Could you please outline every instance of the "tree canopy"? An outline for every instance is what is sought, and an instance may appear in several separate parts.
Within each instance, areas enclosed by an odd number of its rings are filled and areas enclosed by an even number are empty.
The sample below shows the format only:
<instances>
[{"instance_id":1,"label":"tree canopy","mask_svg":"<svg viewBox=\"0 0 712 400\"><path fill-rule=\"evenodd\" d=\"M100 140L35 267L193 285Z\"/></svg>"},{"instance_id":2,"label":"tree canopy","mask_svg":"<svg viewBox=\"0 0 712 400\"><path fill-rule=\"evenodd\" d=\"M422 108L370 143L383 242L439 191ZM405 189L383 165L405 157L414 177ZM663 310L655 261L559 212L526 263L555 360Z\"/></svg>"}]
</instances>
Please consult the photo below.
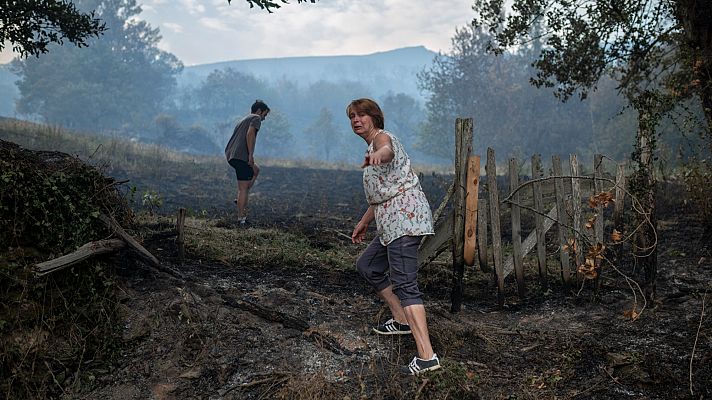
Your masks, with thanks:
<instances>
[{"instance_id":1,"label":"tree canopy","mask_svg":"<svg viewBox=\"0 0 712 400\"><path fill-rule=\"evenodd\" d=\"M44 0L22 1L0 0L0 50L4 49L5 43L10 43L13 51L23 57L31 55L37 56L48 51L48 47L52 42L61 44L66 40L79 47L86 46L88 38L102 34L106 29L105 24L95 17L94 12L83 12L77 9L74 3L69 1Z\"/></svg>"},{"instance_id":2,"label":"tree canopy","mask_svg":"<svg viewBox=\"0 0 712 400\"><path fill-rule=\"evenodd\" d=\"M0 52L8 42L14 51L22 58L30 56L38 56L48 51L49 45L53 43L62 44L66 41L80 47L87 46L89 38L101 36L106 30L106 26L102 19L96 17L95 11L83 11L78 9L73 1L61 0L38 0L22 1L0 0ZM273 9L281 8L281 4L288 4L287 0L245 0L251 8L256 6L271 13ZM315 3L317 0L297 0L298 3Z\"/></svg>"},{"instance_id":3,"label":"tree canopy","mask_svg":"<svg viewBox=\"0 0 712 400\"><path fill-rule=\"evenodd\" d=\"M153 29L145 22L134 18L141 11L135 0L81 0L75 2L80 9L93 9L100 10L98 15L110 29L101 38L93 39L88 48L82 49L55 45L47 55L39 58L29 58L15 61L13 67L22 78L17 84L21 95L16 106L21 114L41 116L44 121L80 129L99 131L117 131L130 125L135 128L150 125L175 85L175 75L182 70L182 65L176 57L157 48L160 37L157 29Z\"/></svg>"},{"instance_id":4,"label":"tree canopy","mask_svg":"<svg viewBox=\"0 0 712 400\"><path fill-rule=\"evenodd\" d=\"M538 69L531 81L538 86L553 87L557 96L565 100L578 91L580 97L585 97L590 89L595 88L600 77L608 73L613 74L631 100L644 91L655 90L676 104L696 96L701 102L709 130L712 125L712 0L623 0L603 1L581 0L515 0L509 3L502 0L475 0L474 8L478 15L473 22L474 26L486 29L492 34L491 48L498 52L527 44L535 39L543 42L542 51L533 65Z\"/></svg>"}]
</instances>

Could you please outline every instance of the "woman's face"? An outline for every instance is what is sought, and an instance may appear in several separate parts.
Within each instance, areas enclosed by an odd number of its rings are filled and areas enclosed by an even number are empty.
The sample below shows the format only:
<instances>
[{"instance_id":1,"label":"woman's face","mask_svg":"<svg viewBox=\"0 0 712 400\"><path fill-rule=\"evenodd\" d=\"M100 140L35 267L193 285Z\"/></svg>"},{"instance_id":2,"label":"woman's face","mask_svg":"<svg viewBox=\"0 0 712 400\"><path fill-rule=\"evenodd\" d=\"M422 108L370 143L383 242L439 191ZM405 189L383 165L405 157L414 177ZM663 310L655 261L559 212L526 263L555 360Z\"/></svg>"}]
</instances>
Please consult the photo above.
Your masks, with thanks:
<instances>
[{"instance_id":1,"label":"woman's face","mask_svg":"<svg viewBox=\"0 0 712 400\"><path fill-rule=\"evenodd\" d=\"M353 132L359 135L363 135L367 134L376 128L371 117L371 116L362 111L351 109L349 116L351 125Z\"/></svg>"}]
</instances>

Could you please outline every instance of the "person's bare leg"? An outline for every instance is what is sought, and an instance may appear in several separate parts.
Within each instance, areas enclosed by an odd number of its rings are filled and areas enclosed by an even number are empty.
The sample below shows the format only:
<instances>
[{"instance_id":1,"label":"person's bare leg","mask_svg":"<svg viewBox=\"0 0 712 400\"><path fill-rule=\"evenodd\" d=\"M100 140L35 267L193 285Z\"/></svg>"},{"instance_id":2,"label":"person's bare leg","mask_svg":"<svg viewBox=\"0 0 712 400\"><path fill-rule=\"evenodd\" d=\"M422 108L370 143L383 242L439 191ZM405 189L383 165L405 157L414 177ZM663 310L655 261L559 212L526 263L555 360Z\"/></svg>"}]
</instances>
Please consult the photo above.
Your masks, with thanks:
<instances>
[{"instance_id":1,"label":"person's bare leg","mask_svg":"<svg viewBox=\"0 0 712 400\"><path fill-rule=\"evenodd\" d=\"M425 309L422 303L403 307L403 310L415 340L419 358L427 360L433 357L433 351L429 336L426 317Z\"/></svg>"},{"instance_id":2,"label":"person's bare leg","mask_svg":"<svg viewBox=\"0 0 712 400\"><path fill-rule=\"evenodd\" d=\"M388 286L382 290L377 293L379 297L385 301L389 308L392 316L394 320L402 324L406 323L407 319L402 306L399 299L392 290L392 286Z\"/></svg>"},{"instance_id":3,"label":"person's bare leg","mask_svg":"<svg viewBox=\"0 0 712 400\"><path fill-rule=\"evenodd\" d=\"M251 186L251 181L238 181L237 207L237 211L238 219L246 218L249 191Z\"/></svg>"}]
</instances>

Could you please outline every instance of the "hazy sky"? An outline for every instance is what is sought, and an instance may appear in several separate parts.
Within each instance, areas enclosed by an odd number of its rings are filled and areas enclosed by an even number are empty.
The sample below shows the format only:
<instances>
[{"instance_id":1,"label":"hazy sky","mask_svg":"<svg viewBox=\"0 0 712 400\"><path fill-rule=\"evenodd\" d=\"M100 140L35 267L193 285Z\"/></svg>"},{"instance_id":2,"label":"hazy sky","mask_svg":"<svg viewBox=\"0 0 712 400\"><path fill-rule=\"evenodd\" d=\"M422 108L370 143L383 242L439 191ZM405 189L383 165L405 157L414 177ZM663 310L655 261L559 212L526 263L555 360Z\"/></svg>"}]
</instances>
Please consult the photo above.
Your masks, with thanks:
<instances>
[{"instance_id":1,"label":"hazy sky","mask_svg":"<svg viewBox=\"0 0 712 400\"><path fill-rule=\"evenodd\" d=\"M423 45L432 50L448 51L456 27L461 27L472 21L472 0L320 0L315 4L299 4L294 0L271 14L257 8L250 9L245 0L233 0L230 6L226 0L138 0L144 10L140 17L159 29L163 37L160 47L173 53L187 65L199 64L238 59L299 56L367 54L401 47ZM7 53L0 56L0 62L9 62Z\"/></svg>"}]
</instances>

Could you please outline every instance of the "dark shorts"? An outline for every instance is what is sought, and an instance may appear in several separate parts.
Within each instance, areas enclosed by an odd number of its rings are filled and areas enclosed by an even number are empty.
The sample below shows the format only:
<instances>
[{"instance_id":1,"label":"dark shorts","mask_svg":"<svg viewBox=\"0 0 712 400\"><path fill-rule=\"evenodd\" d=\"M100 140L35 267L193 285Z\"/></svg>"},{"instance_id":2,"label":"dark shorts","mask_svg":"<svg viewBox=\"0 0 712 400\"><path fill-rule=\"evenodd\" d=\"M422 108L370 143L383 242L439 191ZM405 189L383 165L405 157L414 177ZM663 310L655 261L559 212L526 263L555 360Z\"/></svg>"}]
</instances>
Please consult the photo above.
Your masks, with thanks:
<instances>
[{"instance_id":1,"label":"dark shorts","mask_svg":"<svg viewBox=\"0 0 712 400\"><path fill-rule=\"evenodd\" d=\"M254 175L254 171L252 167L245 161L237 159L229 159L229 164L235 169L238 182L239 181L248 181L253 179Z\"/></svg>"},{"instance_id":2,"label":"dark shorts","mask_svg":"<svg viewBox=\"0 0 712 400\"><path fill-rule=\"evenodd\" d=\"M412 305L423 304L422 294L417 284L418 260L418 248L421 240L421 236L404 236L393 241L387 246L383 246L377 235L355 263L358 271L374 289L379 292L392 284L392 290L399 299L403 308Z\"/></svg>"}]
</instances>

